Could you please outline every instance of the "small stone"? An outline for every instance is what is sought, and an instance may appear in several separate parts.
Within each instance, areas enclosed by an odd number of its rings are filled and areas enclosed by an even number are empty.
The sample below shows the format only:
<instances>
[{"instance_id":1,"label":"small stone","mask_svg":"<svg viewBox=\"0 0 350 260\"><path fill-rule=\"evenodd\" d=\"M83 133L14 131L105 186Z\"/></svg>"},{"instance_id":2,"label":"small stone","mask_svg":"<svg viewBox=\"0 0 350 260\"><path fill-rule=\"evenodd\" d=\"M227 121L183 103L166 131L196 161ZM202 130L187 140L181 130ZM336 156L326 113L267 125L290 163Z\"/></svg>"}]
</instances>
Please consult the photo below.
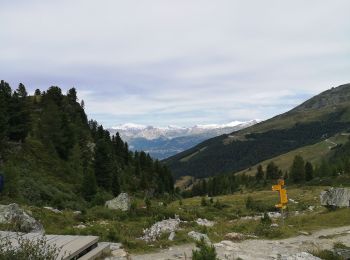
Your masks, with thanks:
<instances>
[{"instance_id":1,"label":"small stone","mask_svg":"<svg viewBox=\"0 0 350 260\"><path fill-rule=\"evenodd\" d=\"M47 207L43 207L43 208L51 211L57 214L62 214L62 211L59 210L51 207L45 206Z\"/></svg>"},{"instance_id":2,"label":"small stone","mask_svg":"<svg viewBox=\"0 0 350 260\"><path fill-rule=\"evenodd\" d=\"M127 254L124 249L119 249L111 251L111 255L114 257L126 257L127 255Z\"/></svg>"},{"instance_id":3,"label":"small stone","mask_svg":"<svg viewBox=\"0 0 350 260\"><path fill-rule=\"evenodd\" d=\"M204 219L198 218L196 221L197 224L201 226L205 226L210 227L214 226L215 222L214 221L210 221L206 219Z\"/></svg>"},{"instance_id":4,"label":"small stone","mask_svg":"<svg viewBox=\"0 0 350 260\"><path fill-rule=\"evenodd\" d=\"M310 233L306 231L298 231L299 234L308 236L309 234L310 236Z\"/></svg>"},{"instance_id":5,"label":"small stone","mask_svg":"<svg viewBox=\"0 0 350 260\"><path fill-rule=\"evenodd\" d=\"M85 229L86 227L86 225L82 224L78 224L80 225L73 226L74 228L81 229Z\"/></svg>"},{"instance_id":6,"label":"small stone","mask_svg":"<svg viewBox=\"0 0 350 260\"><path fill-rule=\"evenodd\" d=\"M275 228L280 226L276 223L274 223L270 225L270 227L274 227Z\"/></svg>"},{"instance_id":7,"label":"small stone","mask_svg":"<svg viewBox=\"0 0 350 260\"><path fill-rule=\"evenodd\" d=\"M188 236L197 241L201 241L203 239L207 244L211 244L209 237L205 234L194 231L192 231L188 233Z\"/></svg>"},{"instance_id":8,"label":"small stone","mask_svg":"<svg viewBox=\"0 0 350 260\"><path fill-rule=\"evenodd\" d=\"M175 237L175 232L173 232L175 231L171 232L168 238L168 240L173 241Z\"/></svg>"},{"instance_id":9,"label":"small stone","mask_svg":"<svg viewBox=\"0 0 350 260\"><path fill-rule=\"evenodd\" d=\"M227 233L224 238L227 240L236 241L240 241L250 238L257 238L257 236L249 235L233 232L229 233Z\"/></svg>"}]
</instances>

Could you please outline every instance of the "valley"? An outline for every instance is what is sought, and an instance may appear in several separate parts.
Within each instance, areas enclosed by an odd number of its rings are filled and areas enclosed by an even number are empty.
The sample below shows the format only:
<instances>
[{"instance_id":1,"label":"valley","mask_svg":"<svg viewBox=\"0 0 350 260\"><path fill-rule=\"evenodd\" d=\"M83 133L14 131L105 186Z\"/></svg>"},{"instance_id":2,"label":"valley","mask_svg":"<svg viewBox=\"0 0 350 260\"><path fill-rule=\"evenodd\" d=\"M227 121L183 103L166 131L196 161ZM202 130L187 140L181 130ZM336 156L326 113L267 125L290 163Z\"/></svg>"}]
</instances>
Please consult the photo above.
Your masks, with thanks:
<instances>
[{"instance_id":1,"label":"valley","mask_svg":"<svg viewBox=\"0 0 350 260\"><path fill-rule=\"evenodd\" d=\"M119 133L120 137L126 142L127 142L132 150L144 151L148 153L153 157L161 160L164 159L191 148L205 140L210 138L240 130L253 125L261 121L256 119L245 122L235 121L225 124L198 125L191 127L180 127L176 126L160 127L149 126L134 124L125 124L113 127L108 129L111 134Z\"/></svg>"}]
</instances>

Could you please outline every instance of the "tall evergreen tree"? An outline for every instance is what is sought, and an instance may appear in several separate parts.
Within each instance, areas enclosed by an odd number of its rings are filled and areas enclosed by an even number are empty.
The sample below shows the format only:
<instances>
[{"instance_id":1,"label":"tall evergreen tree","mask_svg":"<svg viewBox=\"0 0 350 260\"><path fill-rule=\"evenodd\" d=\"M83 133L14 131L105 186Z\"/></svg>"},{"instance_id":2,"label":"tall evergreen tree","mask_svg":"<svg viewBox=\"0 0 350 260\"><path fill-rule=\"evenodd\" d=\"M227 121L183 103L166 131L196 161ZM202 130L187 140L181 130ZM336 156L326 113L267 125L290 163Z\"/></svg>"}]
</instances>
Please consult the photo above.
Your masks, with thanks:
<instances>
[{"instance_id":1,"label":"tall evergreen tree","mask_svg":"<svg viewBox=\"0 0 350 260\"><path fill-rule=\"evenodd\" d=\"M313 166L308 160L305 165L305 177L306 181L309 181L313 179L313 173L314 175L313 171L314 172Z\"/></svg>"},{"instance_id":2,"label":"tall evergreen tree","mask_svg":"<svg viewBox=\"0 0 350 260\"><path fill-rule=\"evenodd\" d=\"M281 176L279 175L280 173L277 165L272 161L267 165L266 170L266 179L274 180L280 178Z\"/></svg>"},{"instance_id":3,"label":"tall evergreen tree","mask_svg":"<svg viewBox=\"0 0 350 260\"><path fill-rule=\"evenodd\" d=\"M265 176L262 165L260 165L262 164L258 165L256 175L256 180L259 184L264 178L264 174Z\"/></svg>"},{"instance_id":4,"label":"tall evergreen tree","mask_svg":"<svg viewBox=\"0 0 350 260\"><path fill-rule=\"evenodd\" d=\"M305 181L305 165L304 160L300 155L296 155L294 159L293 163L290 170L290 176L293 181L293 182L298 183Z\"/></svg>"}]
</instances>

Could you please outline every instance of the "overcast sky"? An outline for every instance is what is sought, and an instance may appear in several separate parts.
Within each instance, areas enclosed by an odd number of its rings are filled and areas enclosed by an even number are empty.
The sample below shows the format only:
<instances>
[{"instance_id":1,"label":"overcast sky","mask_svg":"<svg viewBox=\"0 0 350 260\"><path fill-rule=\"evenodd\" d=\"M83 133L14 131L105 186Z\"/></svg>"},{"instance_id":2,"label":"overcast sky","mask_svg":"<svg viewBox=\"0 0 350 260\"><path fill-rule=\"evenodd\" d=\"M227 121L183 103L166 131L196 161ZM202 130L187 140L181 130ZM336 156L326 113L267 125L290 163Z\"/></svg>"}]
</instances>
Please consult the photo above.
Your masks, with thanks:
<instances>
[{"instance_id":1,"label":"overcast sky","mask_svg":"<svg viewBox=\"0 0 350 260\"><path fill-rule=\"evenodd\" d=\"M291 1L177 0L117 0L103 1L73 0L61 1L0 0L0 78L10 82L14 88L22 81L31 92L37 88L45 89L52 85L57 85L66 90L73 86L77 88L80 99L84 99L88 115L106 126L129 122L162 126L169 125L187 125L229 122L234 120L265 119L289 109L315 94L334 86L350 82L350 22L349 17L350 1L296 0Z\"/></svg>"}]
</instances>

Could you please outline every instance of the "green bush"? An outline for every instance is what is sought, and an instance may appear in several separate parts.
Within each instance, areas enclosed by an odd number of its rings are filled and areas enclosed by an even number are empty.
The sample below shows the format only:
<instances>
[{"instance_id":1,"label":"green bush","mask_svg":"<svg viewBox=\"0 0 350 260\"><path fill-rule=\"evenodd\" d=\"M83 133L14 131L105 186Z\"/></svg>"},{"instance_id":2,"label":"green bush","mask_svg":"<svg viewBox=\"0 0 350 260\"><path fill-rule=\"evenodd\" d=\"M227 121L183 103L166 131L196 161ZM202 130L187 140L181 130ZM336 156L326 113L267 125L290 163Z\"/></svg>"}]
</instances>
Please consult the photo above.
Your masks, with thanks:
<instances>
[{"instance_id":1,"label":"green bush","mask_svg":"<svg viewBox=\"0 0 350 260\"><path fill-rule=\"evenodd\" d=\"M245 203L246 208L253 211L259 212L274 211L276 210L274 206L272 205L268 205L263 203L263 202L256 200L255 200L250 196L248 196Z\"/></svg>"},{"instance_id":2,"label":"green bush","mask_svg":"<svg viewBox=\"0 0 350 260\"><path fill-rule=\"evenodd\" d=\"M198 250L193 250L192 253L192 260L214 260L218 259L217 256L215 248L213 245L209 245L205 242L203 238L202 237L201 241L196 242L196 246L198 247Z\"/></svg>"},{"instance_id":3,"label":"green bush","mask_svg":"<svg viewBox=\"0 0 350 260\"><path fill-rule=\"evenodd\" d=\"M60 250L54 246L47 244L47 240L44 236L39 239L35 240L31 240L27 239L22 236L19 236L17 241L18 245L17 247L13 246L11 241L9 237L4 237L0 238L0 259L3 260L29 259L42 260L53 260L57 259Z\"/></svg>"}]
</instances>

